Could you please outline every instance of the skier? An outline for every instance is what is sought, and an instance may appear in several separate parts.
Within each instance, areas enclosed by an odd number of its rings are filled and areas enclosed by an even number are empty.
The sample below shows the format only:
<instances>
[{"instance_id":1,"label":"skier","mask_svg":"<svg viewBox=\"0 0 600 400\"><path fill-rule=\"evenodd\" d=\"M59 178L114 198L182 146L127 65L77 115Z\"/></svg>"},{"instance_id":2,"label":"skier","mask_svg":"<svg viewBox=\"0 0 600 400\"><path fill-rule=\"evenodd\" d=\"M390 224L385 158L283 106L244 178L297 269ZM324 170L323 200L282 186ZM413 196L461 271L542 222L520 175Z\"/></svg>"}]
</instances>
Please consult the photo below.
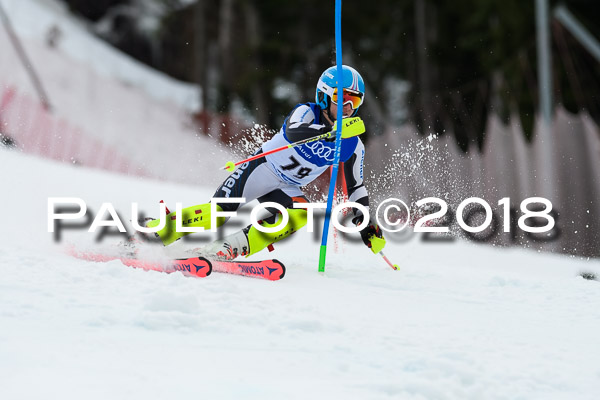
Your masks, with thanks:
<instances>
[{"instance_id":1,"label":"skier","mask_svg":"<svg viewBox=\"0 0 600 400\"><path fill-rule=\"evenodd\" d=\"M223 183L214 194L213 198L225 198L244 197L248 203L256 198L259 202L275 202L288 209L289 221L285 226L273 233L263 233L251 225L208 245L191 251L195 255L199 255L220 260L231 260L239 256L249 256L288 236L305 225L307 221L307 209L292 208L294 203L307 203L308 201L301 188L314 180L333 163L335 147L335 135L331 138L315 141L274 153L240 165ZM299 104L289 114L279 132L254 154L259 154L297 141L317 136L331 131L337 116L337 107L343 106L343 117L355 117L364 100L365 86L362 77L354 68L344 65L342 78L344 90L341 103L337 90L337 68L333 66L324 71L319 79L316 90L316 102ZM363 182L363 165L365 149L359 138L355 136L342 140L340 161L344 162L348 199L369 208L368 194ZM182 226L210 228L210 203L182 209ZM385 240L379 227L372 222L360 232L364 243L375 253L383 249ZM174 218L169 213L166 226L156 233L166 246L188 233L174 231ZM265 227L278 226L277 215L274 211L270 217L258 222ZM221 211L235 211L240 207L240 203L220 203L216 208ZM365 216L355 207L352 222L356 225L360 224ZM226 218L217 218L218 227L226 222ZM157 226L159 221L155 220L147 226Z\"/></svg>"}]
</instances>

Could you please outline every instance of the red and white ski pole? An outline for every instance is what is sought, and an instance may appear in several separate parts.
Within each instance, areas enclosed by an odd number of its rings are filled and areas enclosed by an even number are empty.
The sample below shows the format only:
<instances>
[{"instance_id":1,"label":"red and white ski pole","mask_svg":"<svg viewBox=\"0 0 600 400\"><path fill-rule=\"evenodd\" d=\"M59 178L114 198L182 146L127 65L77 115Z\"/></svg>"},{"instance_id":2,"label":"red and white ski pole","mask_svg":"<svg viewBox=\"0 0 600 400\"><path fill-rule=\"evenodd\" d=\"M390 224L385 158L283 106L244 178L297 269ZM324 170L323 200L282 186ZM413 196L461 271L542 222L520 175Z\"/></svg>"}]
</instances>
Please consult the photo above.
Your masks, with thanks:
<instances>
[{"instance_id":1,"label":"red and white ski pole","mask_svg":"<svg viewBox=\"0 0 600 400\"><path fill-rule=\"evenodd\" d=\"M323 134L313 137L305 139L276 148L263 153L261 153L243 160L236 162L231 161L227 162L225 166L220 169L227 170L233 172L236 166L248 162L258 159L277 152L291 148L314 141L315 141L327 138L331 135L332 132L328 132Z\"/></svg>"},{"instance_id":2,"label":"red and white ski pole","mask_svg":"<svg viewBox=\"0 0 600 400\"><path fill-rule=\"evenodd\" d=\"M313 137L294 142L266 152L258 154L243 160L236 162L230 161L223 167L220 169L233 172L236 166L251 161L258 159L277 152L315 141L316 141L328 138L337 130L336 125L334 125L333 130L329 132ZM348 138L359 135L365 132L365 127L361 117L354 117L352 118L343 118L343 132L344 138Z\"/></svg>"},{"instance_id":3,"label":"red and white ski pole","mask_svg":"<svg viewBox=\"0 0 600 400\"><path fill-rule=\"evenodd\" d=\"M384 251L379 251L379 253L390 267L395 270L399 270L400 268L397 264L393 264L385 255L383 252Z\"/></svg>"}]
</instances>

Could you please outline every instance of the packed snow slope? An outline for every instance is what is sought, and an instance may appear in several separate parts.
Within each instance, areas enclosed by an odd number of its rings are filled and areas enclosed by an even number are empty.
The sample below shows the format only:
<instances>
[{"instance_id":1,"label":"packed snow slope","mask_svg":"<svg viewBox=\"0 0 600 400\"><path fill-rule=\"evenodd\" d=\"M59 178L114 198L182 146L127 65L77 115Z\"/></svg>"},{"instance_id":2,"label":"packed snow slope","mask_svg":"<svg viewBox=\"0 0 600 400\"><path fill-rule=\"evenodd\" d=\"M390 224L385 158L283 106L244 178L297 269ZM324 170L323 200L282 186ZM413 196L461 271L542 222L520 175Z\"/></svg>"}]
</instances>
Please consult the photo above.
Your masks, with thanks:
<instances>
[{"instance_id":1,"label":"packed snow slope","mask_svg":"<svg viewBox=\"0 0 600 400\"><path fill-rule=\"evenodd\" d=\"M216 273L204 279L133 269L117 261L97 263L73 259L61 252L67 243L95 242L86 231L64 231L60 243L47 230L47 197L80 197L97 213L102 202L112 202L125 219L129 219L131 201L139 202L141 209L153 213L159 199L191 205L207 201L215 188L182 186L129 178L40 160L0 148L0 203L3 213L0 240L0 399L199 399L521 399L596 399L600 389L600 282L582 279L580 271L600 271L597 261L584 261L514 249L497 249L465 243L441 244L422 243L417 237L402 243L389 243L385 253L402 268L396 272L358 243L340 243L338 253L329 252L326 275L317 273L318 240L302 231L264 257L274 256L285 263L288 270L284 280L275 282Z\"/></svg>"}]
</instances>

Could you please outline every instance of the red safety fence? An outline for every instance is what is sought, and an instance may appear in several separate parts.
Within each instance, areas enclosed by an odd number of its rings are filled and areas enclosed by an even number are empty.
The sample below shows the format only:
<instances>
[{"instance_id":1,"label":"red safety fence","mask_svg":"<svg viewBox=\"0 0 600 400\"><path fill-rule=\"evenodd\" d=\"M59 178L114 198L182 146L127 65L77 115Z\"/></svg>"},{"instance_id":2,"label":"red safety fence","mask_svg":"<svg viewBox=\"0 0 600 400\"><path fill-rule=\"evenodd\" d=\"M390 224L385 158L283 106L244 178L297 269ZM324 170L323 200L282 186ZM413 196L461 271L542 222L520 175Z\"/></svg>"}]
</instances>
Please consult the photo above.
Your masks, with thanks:
<instances>
[{"instance_id":1,"label":"red safety fence","mask_svg":"<svg viewBox=\"0 0 600 400\"><path fill-rule=\"evenodd\" d=\"M32 96L19 92L13 87L4 87L0 95L0 135L3 142L17 148L23 152L62 162L86 166L126 174L149 177L153 176L141 166L135 164L130 158L123 154L114 146L103 142L92 136L80 127L71 123L64 118L55 115L45 109L41 103Z\"/></svg>"}]
</instances>

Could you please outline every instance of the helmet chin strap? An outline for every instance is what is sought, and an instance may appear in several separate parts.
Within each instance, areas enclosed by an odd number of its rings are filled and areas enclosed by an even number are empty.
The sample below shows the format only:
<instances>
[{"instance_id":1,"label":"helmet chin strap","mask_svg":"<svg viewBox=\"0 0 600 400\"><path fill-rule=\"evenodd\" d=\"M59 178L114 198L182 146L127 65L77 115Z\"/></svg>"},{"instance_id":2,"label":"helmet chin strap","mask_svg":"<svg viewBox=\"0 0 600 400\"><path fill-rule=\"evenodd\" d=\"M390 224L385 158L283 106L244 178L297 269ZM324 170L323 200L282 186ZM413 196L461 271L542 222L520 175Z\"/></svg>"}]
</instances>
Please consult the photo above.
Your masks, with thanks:
<instances>
[{"instance_id":1,"label":"helmet chin strap","mask_svg":"<svg viewBox=\"0 0 600 400\"><path fill-rule=\"evenodd\" d=\"M323 115L326 120L329 124L331 126L333 126L334 123L330 113L330 109L331 99L330 101L329 99L327 108L324 110L323 111Z\"/></svg>"}]
</instances>

